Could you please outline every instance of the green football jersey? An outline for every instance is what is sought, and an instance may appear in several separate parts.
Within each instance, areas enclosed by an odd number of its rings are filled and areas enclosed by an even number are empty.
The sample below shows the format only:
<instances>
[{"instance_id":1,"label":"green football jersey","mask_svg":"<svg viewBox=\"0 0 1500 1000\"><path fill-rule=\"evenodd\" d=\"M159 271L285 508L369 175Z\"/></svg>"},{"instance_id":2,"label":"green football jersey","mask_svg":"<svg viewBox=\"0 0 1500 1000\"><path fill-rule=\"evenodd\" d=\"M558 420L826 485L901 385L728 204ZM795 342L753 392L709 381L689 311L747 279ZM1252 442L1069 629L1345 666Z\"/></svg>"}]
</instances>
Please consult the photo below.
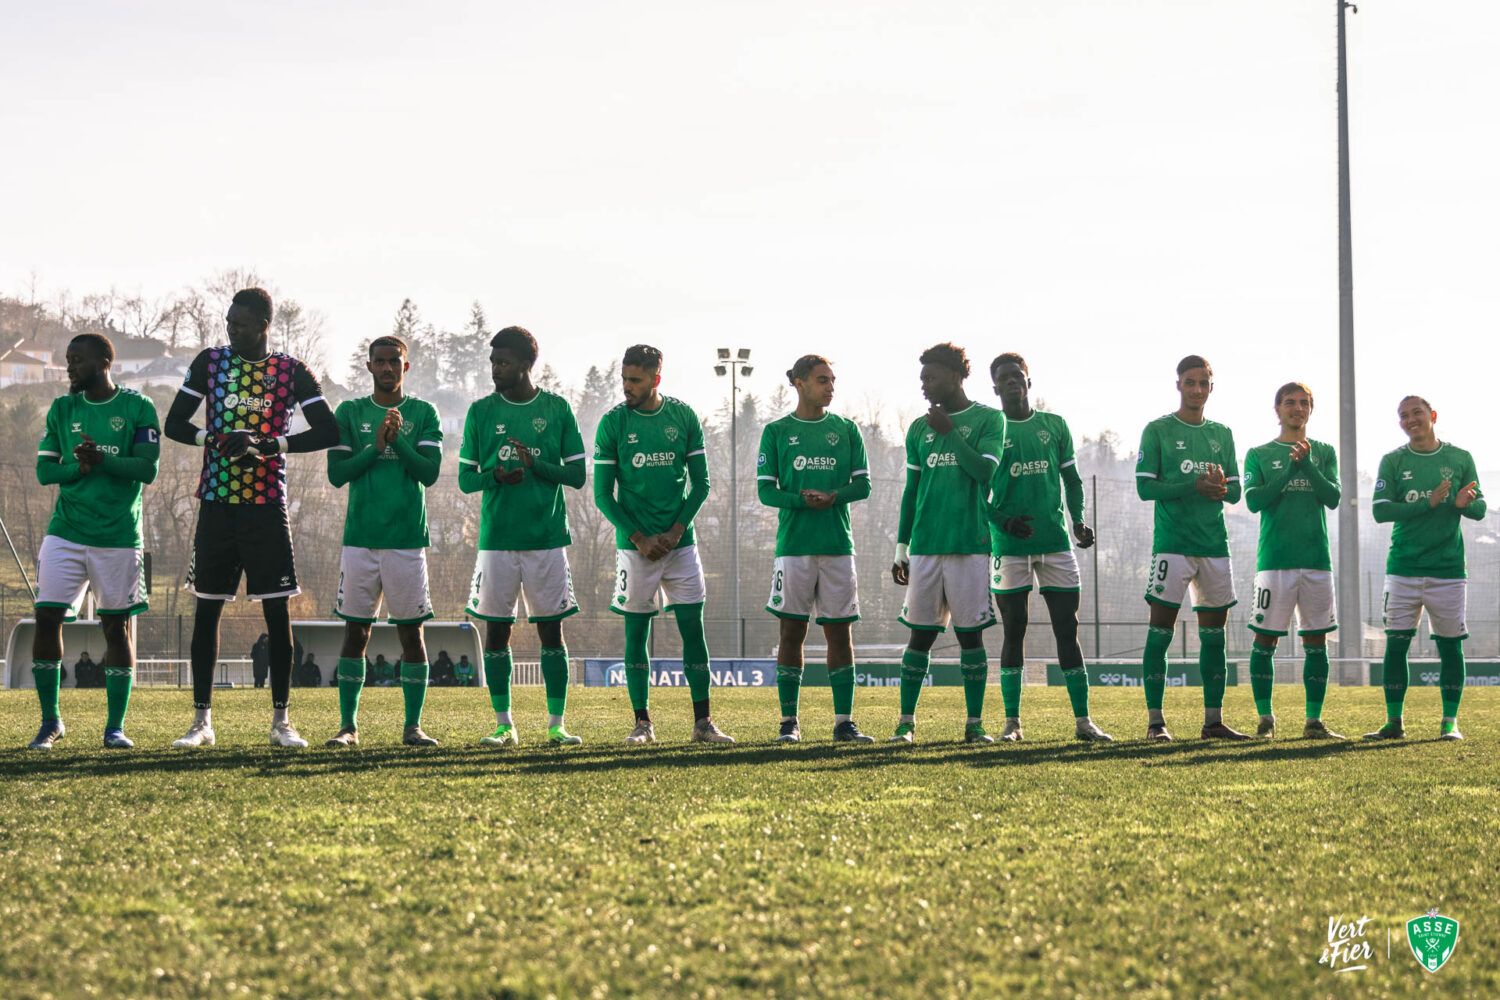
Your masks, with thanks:
<instances>
[{"instance_id":1,"label":"green football jersey","mask_svg":"<svg viewBox=\"0 0 1500 1000\"><path fill-rule=\"evenodd\" d=\"M975 402L965 409L950 415L955 426L948 434L940 435L930 429L925 414L913 422L906 435L906 468L918 473L915 515L908 547L911 555L990 554L990 539L986 507L994 479L993 470L987 483L979 483L960 467L951 436L960 436L993 467L998 466L1006 432L1006 419L1002 411Z\"/></svg>"},{"instance_id":2,"label":"green football jersey","mask_svg":"<svg viewBox=\"0 0 1500 1000\"><path fill-rule=\"evenodd\" d=\"M757 464L757 478L775 482L780 490L797 494L809 488L830 493L848 485L854 477L870 475L864 443L858 426L847 418L826 412L818 421L806 421L792 413L766 425L762 433ZM836 503L827 509L780 508L775 556L852 555L854 550L848 503Z\"/></svg>"},{"instance_id":3,"label":"green football jersey","mask_svg":"<svg viewBox=\"0 0 1500 1000\"><path fill-rule=\"evenodd\" d=\"M387 445L364 473L350 481L343 541L346 546L385 549L427 548L429 542L424 486L404 467L394 445ZM388 409L369 396L343 401L335 412L341 442L333 448L356 454L375 449L375 439ZM441 455L443 435L437 410L429 401L407 395L397 407L402 416L401 439L415 448Z\"/></svg>"},{"instance_id":4,"label":"green football jersey","mask_svg":"<svg viewBox=\"0 0 1500 1000\"><path fill-rule=\"evenodd\" d=\"M595 434L594 463L616 466L617 501L637 530L647 535L663 534L678 520L689 488L688 457L706 455L703 433L698 416L686 403L664 395L660 407L647 413L619 403L602 417ZM617 549L635 550L628 530L616 528ZM694 525L688 523L677 548L695 545Z\"/></svg>"},{"instance_id":5,"label":"green football jersey","mask_svg":"<svg viewBox=\"0 0 1500 1000\"><path fill-rule=\"evenodd\" d=\"M1185 422L1170 413L1146 425L1139 450L1136 476L1150 478L1170 487L1184 487L1184 495L1174 499L1155 500L1153 552L1200 557L1224 557L1230 555L1223 511L1225 501L1209 500L1192 489L1192 484L1212 465L1221 465L1232 495L1240 480L1232 433L1226 426L1207 419L1196 426Z\"/></svg>"},{"instance_id":6,"label":"green football jersey","mask_svg":"<svg viewBox=\"0 0 1500 1000\"><path fill-rule=\"evenodd\" d=\"M1028 417L1018 420L1007 418L1005 444L995 485L993 501L1007 516L1030 515L1032 535L1022 540L990 523L993 556L1043 554L1070 551L1072 546L1070 523L1083 521L1082 488L1075 490L1073 511L1065 501L1063 485L1064 470L1075 468L1076 460L1070 430L1064 418L1051 413L1035 411Z\"/></svg>"},{"instance_id":7,"label":"green football jersey","mask_svg":"<svg viewBox=\"0 0 1500 1000\"><path fill-rule=\"evenodd\" d=\"M156 411L150 400L134 391L120 386L108 401L90 402L82 392L56 398L49 408L38 450L39 459L54 459L65 467L78 468L73 449L87 436L107 455L103 463L87 474L61 485L47 533L81 545L112 548L138 548L142 546L141 519L143 482L118 476L109 471L110 460L122 458L145 459L154 465L158 461L160 436Z\"/></svg>"},{"instance_id":8,"label":"green football jersey","mask_svg":"<svg viewBox=\"0 0 1500 1000\"><path fill-rule=\"evenodd\" d=\"M471 404L466 419L459 460L483 473L491 473L498 467L509 471L523 464L510 438L518 439L536 457L558 466L586 458L577 423L570 405L560 396L540 389L527 403L512 403L496 392ZM527 473L519 484L483 490L478 549L483 550L531 550L563 547L572 543L562 486Z\"/></svg>"},{"instance_id":9,"label":"green football jersey","mask_svg":"<svg viewBox=\"0 0 1500 1000\"><path fill-rule=\"evenodd\" d=\"M1302 463L1291 463L1289 443L1274 440L1248 451L1244 471L1246 497L1253 491L1270 490L1279 492L1279 499L1267 498L1261 511L1257 560L1257 571L1293 569L1331 570L1331 556L1326 517L1328 508L1316 496L1312 475L1317 475L1337 485L1339 478L1336 452L1331 445L1311 439L1309 453Z\"/></svg>"},{"instance_id":10,"label":"green football jersey","mask_svg":"<svg viewBox=\"0 0 1500 1000\"><path fill-rule=\"evenodd\" d=\"M1434 452L1421 453L1404 446L1388 453L1381 459L1373 499L1373 505L1395 504L1407 508L1408 515L1394 520L1387 563L1388 575L1456 579L1466 577L1466 555L1459 522L1463 514L1455 503L1459 491L1470 482L1478 482L1474 461L1468 452L1444 441ZM1447 497L1436 508L1430 507L1430 495L1445 481L1452 483Z\"/></svg>"}]
</instances>

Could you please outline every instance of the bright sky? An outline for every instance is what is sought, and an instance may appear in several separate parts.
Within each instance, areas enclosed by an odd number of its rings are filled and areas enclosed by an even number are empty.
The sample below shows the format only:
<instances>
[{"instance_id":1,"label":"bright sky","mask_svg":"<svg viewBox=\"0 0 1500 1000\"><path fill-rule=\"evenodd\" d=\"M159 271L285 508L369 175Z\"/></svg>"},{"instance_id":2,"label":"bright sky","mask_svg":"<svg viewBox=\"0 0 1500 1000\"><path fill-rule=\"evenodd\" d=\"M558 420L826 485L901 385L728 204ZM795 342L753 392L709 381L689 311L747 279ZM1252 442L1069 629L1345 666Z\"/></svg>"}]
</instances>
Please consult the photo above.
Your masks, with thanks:
<instances>
[{"instance_id":1,"label":"bright sky","mask_svg":"<svg viewBox=\"0 0 1500 1000\"><path fill-rule=\"evenodd\" d=\"M1174 363L1189 351L1209 355L1218 378L1209 414L1230 424L1242 448L1274 436L1271 394L1286 379L1310 381L1320 402L1312 433L1337 440L1336 190L1333 3L1320 0L1069 0L569 3L177 2L39 4L0 0L1 289L18 295L34 272L43 291L118 288L160 295L224 267L251 266L329 320L331 359L384 330L405 295L438 325L459 328L477 297L495 324L526 324L567 381L640 340L665 349L667 390L709 410L728 388L710 372L714 346L754 348L753 390L770 391L795 356L814 349L835 359L845 411L919 412L916 354L946 338L967 346L981 368L1001 349L1025 353L1039 393L1083 435L1114 427L1132 446L1142 424L1175 406ZM1350 23L1361 467L1403 440L1394 420L1398 397L1419 391L1439 408L1439 430L1492 467L1499 218L1493 102L1500 89L1500 6L1478 0L1370 0ZM992 398L978 373L970 394Z\"/></svg>"}]
</instances>

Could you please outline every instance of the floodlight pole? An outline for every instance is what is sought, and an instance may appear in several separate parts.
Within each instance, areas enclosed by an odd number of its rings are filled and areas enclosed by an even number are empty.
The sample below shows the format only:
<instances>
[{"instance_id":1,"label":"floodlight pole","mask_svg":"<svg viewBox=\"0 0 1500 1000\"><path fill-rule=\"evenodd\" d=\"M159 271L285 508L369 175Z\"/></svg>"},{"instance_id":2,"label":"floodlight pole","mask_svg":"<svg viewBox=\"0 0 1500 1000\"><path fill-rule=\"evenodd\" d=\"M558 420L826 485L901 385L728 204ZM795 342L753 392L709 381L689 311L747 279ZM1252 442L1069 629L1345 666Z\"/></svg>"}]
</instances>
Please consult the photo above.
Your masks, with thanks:
<instances>
[{"instance_id":1,"label":"floodlight pole","mask_svg":"<svg viewBox=\"0 0 1500 1000\"><path fill-rule=\"evenodd\" d=\"M731 382L731 415L730 525L731 541L732 611L735 624L737 657L745 656L743 622L741 616L741 593L739 563L738 494L737 421L737 379L740 374L750 375L750 349L732 350L719 348L715 372L721 376L727 374Z\"/></svg>"},{"instance_id":2,"label":"floodlight pole","mask_svg":"<svg viewBox=\"0 0 1500 1000\"><path fill-rule=\"evenodd\" d=\"M1345 0L1335 0L1337 19L1337 60L1339 267L1340 460L1342 500L1338 515L1339 547L1338 618L1347 639L1340 642L1342 660L1364 656L1364 630L1360 594L1359 505L1352 276L1352 242L1346 36L1346 12L1358 8Z\"/></svg>"}]
</instances>

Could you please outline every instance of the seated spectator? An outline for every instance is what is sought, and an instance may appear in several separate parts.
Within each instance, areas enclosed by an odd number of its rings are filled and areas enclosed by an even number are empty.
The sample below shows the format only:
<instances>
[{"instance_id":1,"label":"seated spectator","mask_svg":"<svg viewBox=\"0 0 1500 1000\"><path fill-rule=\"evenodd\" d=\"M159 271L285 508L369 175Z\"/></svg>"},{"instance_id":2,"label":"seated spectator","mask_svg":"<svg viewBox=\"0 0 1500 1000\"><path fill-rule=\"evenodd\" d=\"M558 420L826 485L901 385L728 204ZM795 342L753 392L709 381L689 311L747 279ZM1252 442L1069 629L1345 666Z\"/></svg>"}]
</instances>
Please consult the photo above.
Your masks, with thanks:
<instances>
[{"instance_id":1,"label":"seated spectator","mask_svg":"<svg viewBox=\"0 0 1500 1000\"><path fill-rule=\"evenodd\" d=\"M379 654L376 659L374 666L375 683L379 686L393 686L395 679L395 666L387 660L384 654Z\"/></svg>"},{"instance_id":2,"label":"seated spectator","mask_svg":"<svg viewBox=\"0 0 1500 1000\"><path fill-rule=\"evenodd\" d=\"M430 669L430 684L438 686L453 686L455 682L454 677L454 665L445 650L440 650L437 660L432 663Z\"/></svg>"},{"instance_id":3,"label":"seated spectator","mask_svg":"<svg viewBox=\"0 0 1500 1000\"><path fill-rule=\"evenodd\" d=\"M454 667L455 685L463 687L474 686L476 673L475 668L466 655L461 655L459 662Z\"/></svg>"}]
</instances>

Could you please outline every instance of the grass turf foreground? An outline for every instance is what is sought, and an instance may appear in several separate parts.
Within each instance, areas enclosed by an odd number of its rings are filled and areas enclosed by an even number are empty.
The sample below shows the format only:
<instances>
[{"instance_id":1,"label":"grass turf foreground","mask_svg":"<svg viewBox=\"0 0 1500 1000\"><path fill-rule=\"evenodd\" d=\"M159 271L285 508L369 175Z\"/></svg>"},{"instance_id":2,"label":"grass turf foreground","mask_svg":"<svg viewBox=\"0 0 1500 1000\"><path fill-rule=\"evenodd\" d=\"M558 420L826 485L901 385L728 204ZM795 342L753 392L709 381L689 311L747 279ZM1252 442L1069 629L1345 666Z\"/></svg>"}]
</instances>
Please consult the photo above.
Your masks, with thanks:
<instances>
[{"instance_id":1,"label":"grass turf foreground","mask_svg":"<svg viewBox=\"0 0 1500 1000\"><path fill-rule=\"evenodd\" d=\"M618 744L631 724L624 690L574 690L569 725L588 742L572 751L543 748L542 691L519 689L516 708L528 746L506 753L475 746L492 722L483 690L433 690L425 722L444 747L417 751L399 747L400 691L367 691L359 751L323 750L338 721L334 691L295 692L294 719L315 746L292 752L265 746L270 707L264 690L216 695L219 748L195 752L166 749L191 717L187 692L139 691L129 721L135 752L100 750L104 692L63 692L69 735L50 755L16 749L33 734L37 713L31 692L0 692L0 991L7 997L390 997L947 995L1338 996L1500 996L1500 906L1494 890L1500 851L1500 691L1468 692L1462 744L1437 743L1437 691L1413 689L1403 745L1324 744L1300 741L1301 690L1278 688L1281 740L1239 745L1198 742L1196 692L1168 691L1167 712L1181 743L1147 746L1139 691L1095 691L1095 717L1122 742L1102 748L1075 745L1062 689L1025 690L1026 743L982 749L957 744L963 703L957 688L925 692L915 748L832 746L826 691L804 691L804 744L776 748L774 691L717 692L718 722L742 742L726 748L689 745L686 691L654 691L660 746L628 750ZM1462 926L1453 958L1434 975L1421 971L1404 939L1404 922L1435 906ZM1339 975L1319 964L1331 917L1367 923L1368 969ZM1380 690L1332 688L1326 713L1333 728L1354 735L1382 721ZM882 740L895 722L895 690L860 690L857 720ZM1231 693L1230 723L1254 726L1247 692Z\"/></svg>"}]
</instances>

